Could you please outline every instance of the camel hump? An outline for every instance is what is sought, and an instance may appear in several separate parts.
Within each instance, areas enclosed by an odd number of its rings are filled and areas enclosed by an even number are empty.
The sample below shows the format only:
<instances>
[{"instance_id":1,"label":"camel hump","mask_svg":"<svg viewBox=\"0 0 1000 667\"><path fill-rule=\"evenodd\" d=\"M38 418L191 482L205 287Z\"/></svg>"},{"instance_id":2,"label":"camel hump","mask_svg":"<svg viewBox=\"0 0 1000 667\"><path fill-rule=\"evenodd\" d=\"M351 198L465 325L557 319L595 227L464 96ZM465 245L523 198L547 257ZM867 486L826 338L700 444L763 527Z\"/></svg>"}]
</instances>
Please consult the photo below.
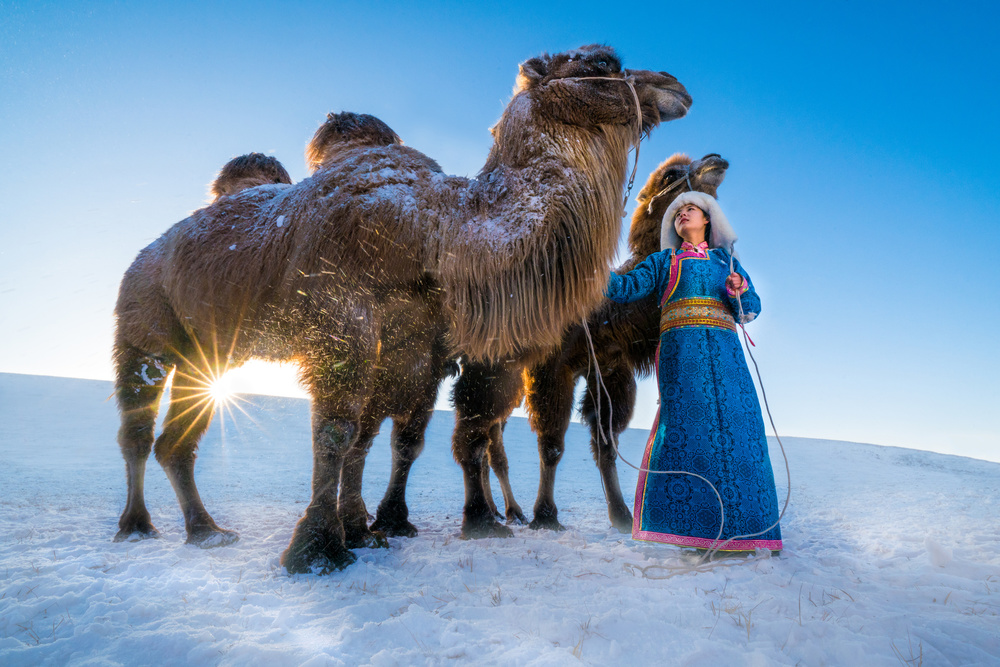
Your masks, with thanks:
<instances>
[{"instance_id":1,"label":"camel hump","mask_svg":"<svg viewBox=\"0 0 1000 667\"><path fill-rule=\"evenodd\" d=\"M281 163L275 158L261 153L253 152L232 159L224 165L210 187L210 191L214 199L235 194L249 188L267 184L292 184L291 178Z\"/></svg>"},{"instance_id":2,"label":"camel hump","mask_svg":"<svg viewBox=\"0 0 1000 667\"><path fill-rule=\"evenodd\" d=\"M349 144L355 146L382 146L399 145L403 143L399 136L385 123L376 117L370 115L351 112L329 113L326 120L317 130L306 149L306 158L310 171L315 172Z\"/></svg>"}]
</instances>

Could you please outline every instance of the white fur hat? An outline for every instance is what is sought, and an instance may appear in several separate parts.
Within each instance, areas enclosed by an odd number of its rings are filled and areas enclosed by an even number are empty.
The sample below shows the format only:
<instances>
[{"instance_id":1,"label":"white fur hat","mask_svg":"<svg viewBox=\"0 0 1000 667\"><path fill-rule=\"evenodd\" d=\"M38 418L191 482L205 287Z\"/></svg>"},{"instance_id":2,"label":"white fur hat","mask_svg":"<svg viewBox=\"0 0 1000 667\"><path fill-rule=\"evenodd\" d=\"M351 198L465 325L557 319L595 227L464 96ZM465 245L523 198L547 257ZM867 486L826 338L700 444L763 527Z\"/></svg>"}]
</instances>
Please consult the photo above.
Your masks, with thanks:
<instances>
[{"instance_id":1,"label":"white fur hat","mask_svg":"<svg viewBox=\"0 0 1000 667\"><path fill-rule=\"evenodd\" d=\"M673 201L666 211L662 219L661 234L661 250L669 248L678 249L682 242L674 227L674 217L682 205L693 204L703 210L707 215L711 224L711 237L708 241L711 248L723 248L735 256L733 245L736 241L737 237L716 199L705 193L694 191L690 191L681 194Z\"/></svg>"}]
</instances>

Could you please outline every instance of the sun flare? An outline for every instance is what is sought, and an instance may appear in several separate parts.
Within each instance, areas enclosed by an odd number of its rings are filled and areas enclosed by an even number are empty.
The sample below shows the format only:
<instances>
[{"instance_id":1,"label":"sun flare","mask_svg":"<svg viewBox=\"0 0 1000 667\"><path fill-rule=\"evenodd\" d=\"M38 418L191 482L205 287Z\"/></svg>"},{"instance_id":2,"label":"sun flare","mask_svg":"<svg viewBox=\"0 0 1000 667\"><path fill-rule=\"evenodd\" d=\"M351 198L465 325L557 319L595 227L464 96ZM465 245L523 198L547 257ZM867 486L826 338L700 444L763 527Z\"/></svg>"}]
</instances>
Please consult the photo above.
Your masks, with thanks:
<instances>
[{"instance_id":1,"label":"sun flare","mask_svg":"<svg viewBox=\"0 0 1000 667\"><path fill-rule=\"evenodd\" d=\"M223 376L215 379L208 385L207 392L210 397L216 406L231 404L235 399L235 392L231 380L227 380L227 376Z\"/></svg>"}]
</instances>

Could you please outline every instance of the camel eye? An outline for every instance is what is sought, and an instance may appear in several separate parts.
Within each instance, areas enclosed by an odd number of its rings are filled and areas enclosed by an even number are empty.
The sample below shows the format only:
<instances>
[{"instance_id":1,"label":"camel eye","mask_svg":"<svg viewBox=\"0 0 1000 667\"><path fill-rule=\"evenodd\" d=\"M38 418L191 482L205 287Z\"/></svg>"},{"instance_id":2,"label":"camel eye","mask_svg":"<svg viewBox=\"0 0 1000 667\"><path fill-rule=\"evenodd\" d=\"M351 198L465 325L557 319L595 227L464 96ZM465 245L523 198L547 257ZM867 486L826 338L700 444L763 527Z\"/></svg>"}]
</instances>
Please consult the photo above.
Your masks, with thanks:
<instances>
[{"instance_id":1,"label":"camel eye","mask_svg":"<svg viewBox=\"0 0 1000 667\"><path fill-rule=\"evenodd\" d=\"M602 60L597 62L597 66L602 68L606 68L608 65L607 61Z\"/></svg>"}]
</instances>

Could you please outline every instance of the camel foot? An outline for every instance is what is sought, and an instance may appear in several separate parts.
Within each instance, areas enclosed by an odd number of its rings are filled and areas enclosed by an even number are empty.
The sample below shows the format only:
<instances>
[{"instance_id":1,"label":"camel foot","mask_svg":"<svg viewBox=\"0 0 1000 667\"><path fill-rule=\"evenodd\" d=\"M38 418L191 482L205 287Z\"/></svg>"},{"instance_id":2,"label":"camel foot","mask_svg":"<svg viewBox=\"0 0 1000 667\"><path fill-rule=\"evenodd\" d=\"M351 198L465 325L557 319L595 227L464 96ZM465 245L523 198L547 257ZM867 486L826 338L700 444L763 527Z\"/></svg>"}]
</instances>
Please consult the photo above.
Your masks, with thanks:
<instances>
[{"instance_id":1,"label":"camel foot","mask_svg":"<svg viewBox=\"0 0 1000 667\"><path fill-rule=\"evenodd\" d=\"M152 525L150 516L147 511L143 511L132 514L124 513L119 520L119 530L114 538L114 542L118 542L129 541L133 542L153 538L160 538L162 534Z\"/></svg>"},{"instance_id":2,"label":"camel foot","mask_svg":"<svg viewBox=\"0 0 1000 667\"><path fill-rule=\"evenodd\" d=\"M342 541L329 535L326 531L316 530L297 530L289 546L281 556L280 562L290 574L306 574L315 572L322 575L344 569L356 561L357 557L345 547Z\"/></svg>"},{"instance_id":3,"label":"camel foot","mask_svg":"<svg viewBox=\"0 0 1000 667\"><path fill-rule=\"evenodd\" d=\"M495 520L500 521L505 521L505 516L499 510L497 506L489 496L487 499L487 508L489 513Z\"/></svg>"},{"instance_id":4,"label":"camel foot","mask_svg":"<svg viewBox=\"0 0 1000 667\"><path fill-rule=\"evenodd\" d=\"M133 527L120 529L114 538L113 542L136 542L147 539L160 539L161 533L150 524L147 528L139 528Z\"/></svg>"},{"instance_id":5,"label":"camel foot","mask_svg":"<svg viewBox=\"0 0 1000 667\"><path fill-rule=\"evenodd\" d=\"M557 531L563 531L567 529L557 520L556 515L544 515L536 514L534 518L529 525L529 528L534 530L543 529L547 529Z\"/></svg>"},{"instance_id":6,"label":"camel foot","mask_svg":"<svg viewBox=\"0 0 1000 667\"><path fill-rule=\"evenodd\" d=\"M623 533L631 534L633 523L633 518L630 512L626 509L622 510L623 509L615 510L609 507L609 517L614 528Z\"/></svg>"},{"instance_id":7,"label":"camel foot","mask_svg":"<svg viewBox=\"0 0 1000 667\"><path fill-rule=\"evenodd\" d=\"M364 530L348 530L345 525L345 536L344 543L347 549L368 548L388 548L389 546L385 533L377 530L369 530L366 526Z\"/></svg>"},{"instance_id":8,"label":"camel foot","mask_svg":"<svg viewBox=\"0 0 1000 667\"><path fill-rule=\"evenodd\" d=\"M185 544L190 544L205 549L231 545L239 540L239 534L234 531L222 529L217 526L202 526L189 531Z\"/></svg>"},{"instance_id":9,"label":"camel foot","mask_svg":"<svg viewBox=\"0 0 1000 667\"><path fill-rule=\"evenodd\" d=\"M505 538L513 536L513 531L491 517L487 516L482 520L464 520L461 533L462 539L478 539L492 537L498 537Z\"/></svg>"},{"instance_id":10,"label":"camel foot","mask_svg":"<svg viewBox=\"0 0 1000 667\"><path fill-rule=\"evenodd\" d=\"M517 525L527 525L528 521L520 508L516 506L507 509L505 520L508 525L514 524Z\"/></svg>"},{"instance_id":11,"label":"camel foot","mask_svg":"<svg viewBox=\"0 0 1000 667\"><path fill-rule=\"evenodd\" d=\"M406 519L384 519L380 517L373 523L371 527L373 531L380 531L390 537L405 537L409 538L416 537L418 533L417 528Z\"/></svg>"}]
</instances>

